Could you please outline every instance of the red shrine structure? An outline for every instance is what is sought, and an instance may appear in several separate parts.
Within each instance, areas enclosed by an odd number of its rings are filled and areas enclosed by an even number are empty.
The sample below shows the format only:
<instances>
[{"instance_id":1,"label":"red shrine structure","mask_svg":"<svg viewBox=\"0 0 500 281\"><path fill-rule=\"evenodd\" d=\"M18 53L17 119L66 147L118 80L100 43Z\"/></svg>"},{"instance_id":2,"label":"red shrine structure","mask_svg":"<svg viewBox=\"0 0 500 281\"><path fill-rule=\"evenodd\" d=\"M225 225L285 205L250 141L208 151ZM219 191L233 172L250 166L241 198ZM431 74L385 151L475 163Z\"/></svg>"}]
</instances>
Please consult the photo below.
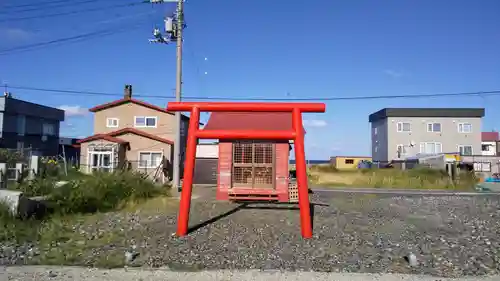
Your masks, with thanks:
<instances>
[{"instance_id":1,"label":"red shrine structure","mask_svg":"<svg viewBox=\"0 0 500 281\"><path fill-rule=\"evenodd\" d=\"M312 229L304 146L304 131L302 121L302 113L325 112L325 103L253 103L245 102L241 103L219 102L170 102L167 107L167 111L179 111L191 113L189 124L183 183L179 210L177 236L187 235L196 151L197 139L219 139L219 162L217 200L275 200L283 202L290 202L288 170L288 163L290 147L289 140L293 141L294 145L296 164L298 201L300 209L301 227L302 237L307 238L312 238ZM212 112L210 119L204 129L199 129L200 112Z\"/></svg>"}]
</instances>

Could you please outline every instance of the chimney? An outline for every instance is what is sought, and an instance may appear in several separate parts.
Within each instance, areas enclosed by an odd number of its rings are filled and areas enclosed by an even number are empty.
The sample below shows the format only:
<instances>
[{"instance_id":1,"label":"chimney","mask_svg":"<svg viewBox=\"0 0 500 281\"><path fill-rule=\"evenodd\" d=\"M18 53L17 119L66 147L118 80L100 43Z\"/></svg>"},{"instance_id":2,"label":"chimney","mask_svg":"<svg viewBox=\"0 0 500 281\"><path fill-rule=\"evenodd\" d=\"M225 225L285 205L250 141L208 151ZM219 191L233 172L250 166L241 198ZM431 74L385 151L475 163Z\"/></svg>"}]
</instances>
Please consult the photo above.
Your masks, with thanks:
<instances>
[{"instance_id":1,"label":"chimney","mask_svg":"<svg viewBox=\"0 0 500 281\"><path fill-rule=\"evenodd\" d=\"M132 85L127 84L126 86L125 84L124 93L124 98L127 99L131 99L132 97Z\"/></svg>"}]
</instances>

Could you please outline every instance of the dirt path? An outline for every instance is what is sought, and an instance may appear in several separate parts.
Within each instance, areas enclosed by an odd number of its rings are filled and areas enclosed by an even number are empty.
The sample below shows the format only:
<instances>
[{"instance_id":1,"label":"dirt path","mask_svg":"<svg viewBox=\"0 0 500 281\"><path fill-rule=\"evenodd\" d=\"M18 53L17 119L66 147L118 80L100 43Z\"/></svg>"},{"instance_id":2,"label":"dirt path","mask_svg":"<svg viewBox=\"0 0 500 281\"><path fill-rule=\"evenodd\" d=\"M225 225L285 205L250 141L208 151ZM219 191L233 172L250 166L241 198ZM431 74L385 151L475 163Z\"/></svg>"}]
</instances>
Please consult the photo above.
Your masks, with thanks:
<instances>
[{"instance_id":1,"label":"dirt path","mask_svg":"<svg viewBox=\"0 0 500 281\"><path fill-rule=\"evenodd\" d=\"M167 280L198 281L220 281L224 280L239 281L249 280L256 281L260 280L265 281L284 280L291 281L308 281L312 280L319 281L389 281L449 281L453 280L458 281L490 281L499 280L500 276L480 277L474 277L454 279L439 278L419 275L377 274L324 273L302 272L286 272L238 271L213 271L191 272L175 272L167 270L139 270L135 269L129 270L100 270L75 267L28 267L0 267L0 280L21 280L25 281L36 280L70 281L74 280L85 281L162 281Z\"/></svg>"},{"instance_id":2,"label":"dirt path","mask_svg":"<svg viewBox=\"0 0 500 281\"><path fill-rule=\"evenodd\" d=\"M30 262L28 254L36 251L41 262L32 264L77 265L92 267L120 267L126 263L129 267L162 268L185 272L220 270L255 270L310 271L321 272L327 276L329 272L422 274L443 277L479 276L500 274L500 196L398 196L375 194L356 194L325 192L315 192L311 197L311 202L322 203L314 205L314 239L305 240L300 237L299 213L295 205L250 204L246 206L216 201L200 197L192 202L190 222L191 232L187 237L178 238L172 235L176 229L178 201L167 200L165 204L148 204L149 210L143 208L133 212L107 213L84 223L68 225L70 236L48 241L34 250L28 247L22 252L15 246L0 247L0 260L5 265L13 264L24 265ZM410 264L407 256L416 257L416 263Z\"/></svg>"}]
</instances>

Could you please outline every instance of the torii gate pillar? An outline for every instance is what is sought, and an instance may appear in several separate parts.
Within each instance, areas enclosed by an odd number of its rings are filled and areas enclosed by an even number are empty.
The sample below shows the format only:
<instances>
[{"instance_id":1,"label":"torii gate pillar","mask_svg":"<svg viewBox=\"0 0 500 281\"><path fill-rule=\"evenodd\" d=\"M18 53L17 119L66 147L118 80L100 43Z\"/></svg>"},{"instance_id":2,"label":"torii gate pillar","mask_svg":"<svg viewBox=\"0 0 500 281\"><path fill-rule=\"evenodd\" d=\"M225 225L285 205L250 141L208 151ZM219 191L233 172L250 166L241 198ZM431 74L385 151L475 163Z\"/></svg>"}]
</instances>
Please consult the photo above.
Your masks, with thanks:
<instances>
[{"instance_id":1,"label":"torii gate pillar","mask_svg":"<svg viewBox=\"0 0 500 281\"><path fill-rule=\"evenodd\" d=\"M185 236L188 231L189 216L191 200L193 178L195 163L197 139L206 139L261 140L294 140L294 144L300 212L301 228L301 233L303 238L312 238L312 228L308 187L307 171L305 157L303 122L302 121L302 113L321 113L325 112L326 106L322 103L258 103L242 102L238 103L224 102L168 102L167 111L176 112L190 112L190 116L184 173L184 177L179 208L177 234L179 236ZM272 131L224 130L215 130L205 131L199 129L200 116L200 112L292 112L292 130Z\"/></svg>"}]
</instances>

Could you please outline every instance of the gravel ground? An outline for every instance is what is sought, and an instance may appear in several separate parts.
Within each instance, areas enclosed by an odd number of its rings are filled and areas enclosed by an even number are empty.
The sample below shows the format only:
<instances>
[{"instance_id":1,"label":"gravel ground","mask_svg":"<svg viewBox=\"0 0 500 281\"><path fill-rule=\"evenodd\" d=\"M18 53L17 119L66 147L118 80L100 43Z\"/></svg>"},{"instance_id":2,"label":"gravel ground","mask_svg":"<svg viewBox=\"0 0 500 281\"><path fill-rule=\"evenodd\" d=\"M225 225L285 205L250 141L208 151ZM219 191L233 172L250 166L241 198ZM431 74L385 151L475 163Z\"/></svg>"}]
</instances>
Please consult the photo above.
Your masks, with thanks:
<instances>
[{"instance_id":1,"label":"gravel ground","mask_svg":"<svg viewBox=\"0 0 500 281\"><path fill-rule=\"evenodd\" d=\"M62 249L83 244L87 245L112 233L119 233L119 239L110 239L106 246L97 246L76 260L67 258L72 263L87 265L99 265L95 261L105 256L126 260L130 266L165 267L175 271L184 271L236 269L243 270L251 269L296 271L382 273L412 273L446 277L455 277L467 275L488 275L500 273L500 197L414 196L397 197L385 195L344 194L327 192L316 192L311 198L313 202L320 203L314 207L314 239L304 240L300 237L299 213L295 206L281 205L251 205L244 207L235 204L215 202L203 196L193 202L190 221L193 226L217 216L228 214L206 226L196 229L188 237L178 238L172 235L175 231L176 216L174 212L156 213L108 214L95 223L74 225L75 232L83 233L87 240L59 242L53 248ZM29 245L23 257L8 258L8 252L0 250L0 263L23 264L30 252L44 252L43 248L34 250Z\"/></svg>"},{"instance_id":2,"label":"gravel ground","mask_svg":"<svg viewBox=\"0 0 500 281\"><path fill-rule=\"evenodd\" d=\"M383 274L330 273L306 272L281 272L277 271L273 272L257 271L213 271L191 272L175 272L163 270L101 270L70 267L61 268L59 267L16 267L0 268L0 280L41 280L64 281L76 280L89 281L103 281L107 280L120 281L160 281L168 280L197 281L220 281L224 280L239 281L249 280L256 281L276 281L280 280L287 281L308 281L312 280L319 281L449 281L453 280L458 281L492 281L499 280L500 276L480 277L471 277L456 279L445 279L419 275Z\"/></svg>"}]
</instances>

